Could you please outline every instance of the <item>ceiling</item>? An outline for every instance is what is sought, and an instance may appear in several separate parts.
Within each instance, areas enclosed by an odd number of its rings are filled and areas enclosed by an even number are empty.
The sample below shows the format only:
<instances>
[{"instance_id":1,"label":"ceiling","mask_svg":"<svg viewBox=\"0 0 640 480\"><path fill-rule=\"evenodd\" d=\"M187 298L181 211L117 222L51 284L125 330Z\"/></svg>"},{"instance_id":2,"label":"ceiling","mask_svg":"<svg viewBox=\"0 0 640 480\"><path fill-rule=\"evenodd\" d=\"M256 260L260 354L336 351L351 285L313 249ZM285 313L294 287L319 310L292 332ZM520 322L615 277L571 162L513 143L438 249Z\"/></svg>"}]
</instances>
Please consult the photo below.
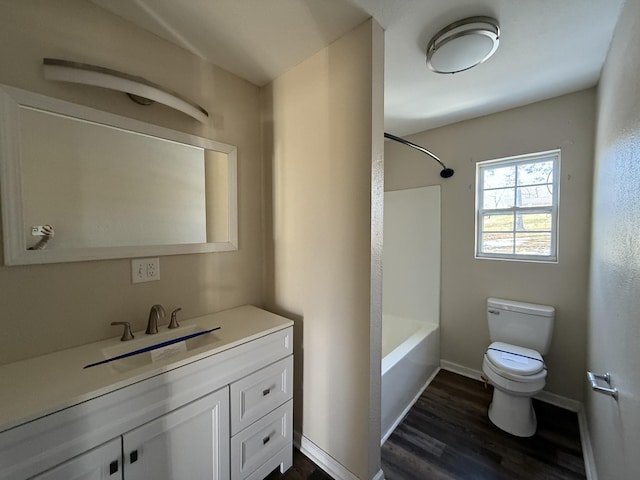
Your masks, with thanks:
<instances>
[{"instance_id":1,"label":"ceiling","mask_svg":"<svg viewBox=\"0 0 640 480\"><path fill-rule=\"evenodd\" d=\"M594 86L597 82L624 0L274 0L90 0L95 3L227 70L260 86L267 83L321 49L370 17L374 17L385 30L385 130L398 135L405 135L526 104ZM437 31L452 22L474 15L492 16L499 21L501 30L500 45L495 55L484 63L470 70L453 75L442 75L429 71L425 62L426 44Z\"/></svg>"}]
</instances>

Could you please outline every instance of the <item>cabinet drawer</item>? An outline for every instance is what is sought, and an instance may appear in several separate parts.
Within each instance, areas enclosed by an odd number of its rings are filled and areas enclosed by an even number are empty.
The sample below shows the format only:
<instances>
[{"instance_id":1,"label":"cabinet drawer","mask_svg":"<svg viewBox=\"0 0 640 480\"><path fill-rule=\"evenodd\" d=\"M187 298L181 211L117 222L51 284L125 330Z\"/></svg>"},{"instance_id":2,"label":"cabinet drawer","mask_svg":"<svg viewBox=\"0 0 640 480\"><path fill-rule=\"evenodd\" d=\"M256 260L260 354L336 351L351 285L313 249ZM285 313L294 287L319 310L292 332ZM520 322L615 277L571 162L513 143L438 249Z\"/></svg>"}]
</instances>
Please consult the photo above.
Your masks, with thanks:
<instances>
[{"instance_id":1,"label":"cabinet drawer","mask_svg":"<svg viewBox=\"0 0 640 480\"><path fill-rule=\"evenodd\" d=\"M231 439L231 480L240 480L245 478L286 447L292 448L292 402L291 400L248 427Z\"/></svg>"},{"instance_id":2,"label":"cabinet drawer","mask_svg":"<svg viewBox=\"0 0 640 480\"><path fill-rule=\"evenodd\" d=\"M293 378L293 357L289 356L232 384L230 388L231 416L231 430L233 435L241 431L252 423L288 400L292 398Z\"/></svg>"}]
</instances>

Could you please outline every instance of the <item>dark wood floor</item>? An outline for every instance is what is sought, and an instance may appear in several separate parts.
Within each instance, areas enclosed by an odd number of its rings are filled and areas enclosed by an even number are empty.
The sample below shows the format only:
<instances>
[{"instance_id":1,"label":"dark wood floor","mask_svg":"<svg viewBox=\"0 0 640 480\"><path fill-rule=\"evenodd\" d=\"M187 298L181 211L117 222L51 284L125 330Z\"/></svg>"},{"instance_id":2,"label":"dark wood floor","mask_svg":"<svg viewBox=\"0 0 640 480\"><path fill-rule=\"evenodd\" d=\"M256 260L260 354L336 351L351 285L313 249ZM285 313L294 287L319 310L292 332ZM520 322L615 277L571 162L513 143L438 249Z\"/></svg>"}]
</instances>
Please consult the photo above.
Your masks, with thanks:
<instances>
[{"instance_id":1,"label":"dark wood floor","mask_svg":"<svg viewBox=\"0 0 640 480\"><path fill-rule=\"evenodd\" d=\"M518 479L554 480L567 479L586 479L577 417L575 413L534 400L538 423L537 434L528 438L521 438L510 435L495 427L486 416L492 393L491 387L485 389L482 383L447 371L440 371L402 422L383 446L382 453L382 466L387 480Z\"/></svg>"},{"instance_id":2,"label":"dark wood floor","mask_svg":"<svg viewBox=\"0 0 640 480\"><path fill-rule=\"evenodd\" d=\"M491 387L485 389L482 383L447 371L441 370L382 448L382 466L386 480L569 480L586 478L582 454L577 417L574 413L534 400L538 421L538 432L531 438L521 438L510 435L495 427L486 416L492 393ZM293 467L283 475L276 470L266 480L331 480L329 476L296 449Z\"/></svg>"},{"instance_id":3,"label":"dark wood floor","mask_svg":"<svg viewBox=\"0 0 640 480\"><path fill-rule=\"evenodd\" d=\"M273 471L269 476L265 477L265 480L334 480L298 450L294 448L293 465L284 475L280 473L279 468Z\"/></svg>"}]
</instances>

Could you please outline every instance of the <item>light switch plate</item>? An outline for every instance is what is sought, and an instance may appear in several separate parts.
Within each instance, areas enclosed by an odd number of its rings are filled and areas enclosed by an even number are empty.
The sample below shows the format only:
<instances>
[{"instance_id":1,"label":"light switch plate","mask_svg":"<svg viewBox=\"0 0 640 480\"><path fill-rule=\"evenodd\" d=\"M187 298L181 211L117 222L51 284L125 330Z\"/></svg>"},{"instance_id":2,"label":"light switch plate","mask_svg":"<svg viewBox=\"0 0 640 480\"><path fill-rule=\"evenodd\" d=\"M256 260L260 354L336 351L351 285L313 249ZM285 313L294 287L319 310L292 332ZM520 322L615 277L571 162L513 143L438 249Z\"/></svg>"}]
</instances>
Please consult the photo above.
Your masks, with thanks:
<instances>
[{"instance_id":1,"label":"light switch plate","mask_svg":"<svg viewBox=\"0 0 640 480\"><path fill-rule=\"evenodd\" d=\"M152 258L134 259L131 262L131 267L132 283L139 283L160 280L160 268L159 257Z\"/></svg>"}]
</instances>

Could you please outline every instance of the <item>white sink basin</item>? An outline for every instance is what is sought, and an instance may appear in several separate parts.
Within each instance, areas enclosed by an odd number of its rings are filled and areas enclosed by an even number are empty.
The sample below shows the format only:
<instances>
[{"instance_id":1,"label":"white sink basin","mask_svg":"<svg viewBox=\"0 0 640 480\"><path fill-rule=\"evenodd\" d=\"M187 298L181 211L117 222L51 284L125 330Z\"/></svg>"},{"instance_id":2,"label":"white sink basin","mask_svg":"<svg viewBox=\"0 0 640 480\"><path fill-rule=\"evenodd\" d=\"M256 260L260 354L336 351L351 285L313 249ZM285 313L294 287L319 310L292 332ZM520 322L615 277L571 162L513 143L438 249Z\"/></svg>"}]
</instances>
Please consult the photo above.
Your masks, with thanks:
<instances>
[{"instance_id":1,"label":"white sink basin","mask_svg":"<svg viewBox=\"0 0 640 480\"><path fill-rule=\"evenodd\" d=\"M143 333L137 333L135 339L100 349L101 353L109 366L116 372L123 372L138 368L166 358L203 347L219 341L219 337L212 331L197 325L189 325L170 330L165 330L153 335L147 335ZM135 351L148 349L139 353ZM116 358L124 355L124 358Z\"/></svg>"}]
</instances>

